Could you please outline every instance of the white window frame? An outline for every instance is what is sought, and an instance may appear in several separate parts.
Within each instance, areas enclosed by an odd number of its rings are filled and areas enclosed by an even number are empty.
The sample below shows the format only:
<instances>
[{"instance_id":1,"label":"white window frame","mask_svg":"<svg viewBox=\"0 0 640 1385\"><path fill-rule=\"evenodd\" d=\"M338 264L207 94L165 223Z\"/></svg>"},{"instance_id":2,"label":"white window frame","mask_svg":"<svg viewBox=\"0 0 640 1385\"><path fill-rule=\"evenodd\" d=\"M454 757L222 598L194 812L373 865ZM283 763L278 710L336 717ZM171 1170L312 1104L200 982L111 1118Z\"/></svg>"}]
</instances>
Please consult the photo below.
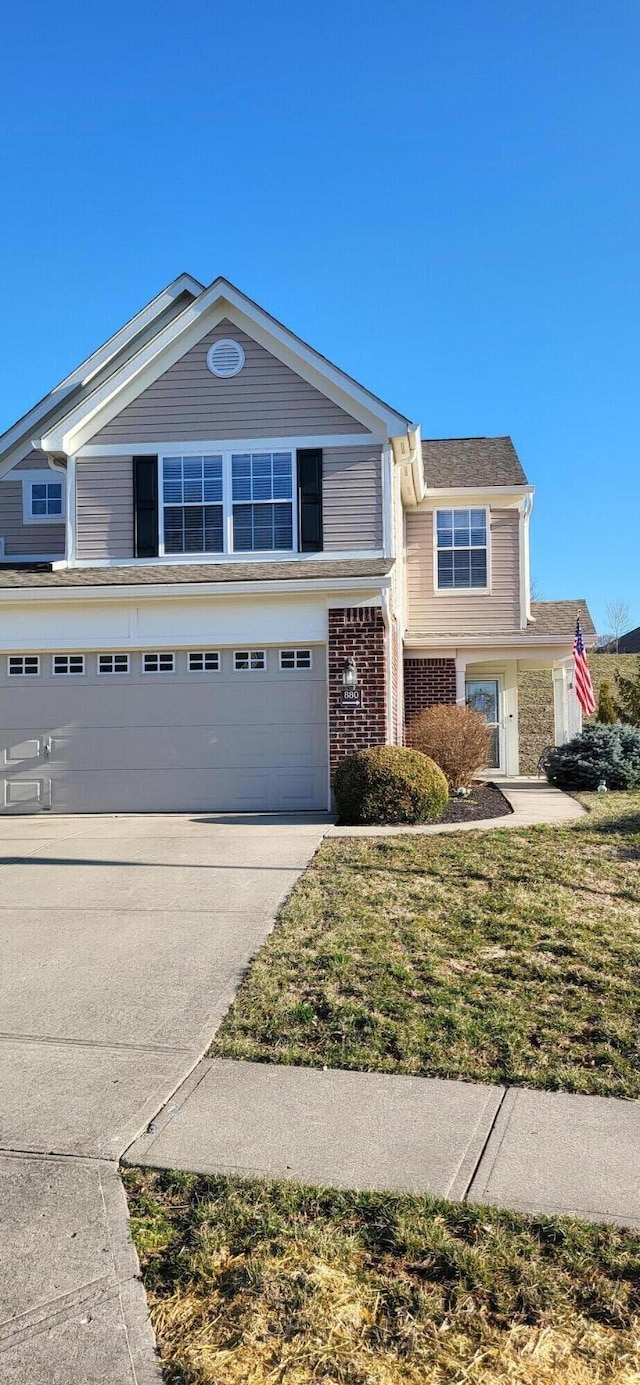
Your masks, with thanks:
<instances>
[{"instance_id":1,"label":"white window frame","mask_svg":"<svg viewBox=\"0 0 640 1385\"><path fill-rule=\"evenodd\" d=\"M66 478L61 474L50 469L39 471L24 471L16 474L12 479L22 480L23 523L25 526L40 525L65 525L66 519ZM32 489L34 485L61 485L61 512L57 515L34 515L32 511Z\"/></svg>"},{"instance_id":2,"label":"white window frame","mask_svg":"<svg viewBox=\"0 0 640 1385\"><path fill-rule=\"evenodd\" d=\"M221 670L221 657L219 651L209 650L202 650L198 651L188 651L187 656L187 665L189 673L219 673ZM202 664L201 668L191 664L193 659L202 659ZM213 666L209 668L206 667L207 658L215 661Z\"/></svg>"},{"instance_id":3,"label":"white window frame","mask_svg":"<svg viewBox=\"0 0 640 1385\"><path fill-rule=\"evenodd\" d=\"M259 445L246 446L241 442L231 447L209 448L204 445L189 447L177 444L172 448L165 446L158 454L158 553L160 557L178 562L187 559L191 561L212 561L233 555L240 561L256 558L271 558L275 560L298 553L299 533L299 523L296 469L297 443L292 440L290 444L278 445L273 440L266 440ZM163 460L175 457L185 458L206 455L222 456L223 549L218 552L165 553L164 499L163 494ZM291 549L234 550L233 541L232 456L247 453L253 454L287 452L291 455L292 473L292 501L238 502L249 504L271 503L292 504L292 545Z\"/></svg>"},{"instance_id":4,"label":"white window frame","mask_svg":"<svg viewBox=\"0 0 640 1385\"><path fill-rule=\"evenodd\" d=\"M433 587L435 595L455 598L460 595L471 596L481 596L491 594L491 543L490 506L470 504L442 504L433 509ZM439 549L437 521L438 514L449 511L453 513L460 510L469 512L473 510L484 511L486 543L482 545L470 545L458 550L462 552L486 550L487 584L483 587L440 587L438 580L438 551L448 552L456 550L447 548Z\"/></svg>"},{"instance_id":5,"label":"white window frame","mask_svg":"<svg viewBox=\"0 0 640 1385\"><path fill-rule=\"evenodd\" d=\"M79 677L84 676L86 671L86 663L84 655L76 654L53 654L51 662L51 668L52 676ZM67 668L56 668L56 661L66 660L67 664ZM81 668L70 668L70 660L79 661L81 664Z\"/></svg>"},{"instance_id":6,"label":"white window frame","mask_svg":"<svg viewBox=\"0 0 640 1385\"><path fill-rule=\"evenodd\" d=\"M40 655L15 655L13 656L7 656L7 677L31 677L40 676ZM36 667L28 670L25 666L28 661L35 662ZM11 664L20 664L21 667L12 669Z\"/></svg>"},{"instance_id":7,"label":"white window frame","mask_svg":"<svg viewBox=\"0 0 640 1385\"><path fill-rule=\"evenodd\" d=\"M100 676L124 676L129 674L130 670L130 658L128 653L120 652L106 652L97 654L97 674ZM112 668L102 668L100 662L104 660L112 660ZM116 659L125 661L125 667L121 669L116 669L115 664Z\"/></svg>"},{"instance_id":8,"label":"white window frame","mask_svg":"<svg viewBox=\"0 0 640 1385\"><path fill-rule=\"evenodd\" d=\"M143 675L173 674L176 670L176 657L174 652L170 651L146 651L142 653L141 668ZM169 659L172 665L168 668L160 668L160 659ZM147 667L147 659L156 659L158 662L157 667Z\"/></svg>"},{"instance_id":9,"label":"white window frame","mask_svg":"<svg viewBox=\"0 0 640 1385\"><path fill-rule=\"evenodd\" d=\"M254 649L246 648L233 651L233 671L242 674L246 673L263 672L267 671L267 653L265 649ZM238 659L245 657L248 661L248 667L244 668L238 665ZM262 662L254 665L252 661L254 657L262 660Z\"/></svg>"},{"instance_id":10,"label":"white window frame","mask_svg":"<svg viewBox=\"0 0 640 1385\"><path fill-rule=\"evenodd\" d=\"M289 647L279 650L279 666L281 671L291 672L296 671L308 671L312 669L313 665L313 650L309 647ZM293 656L293 664L286 664L282 661L286 655ZM299 662L302 658L306 662Z\"/></svg>"}]
</instances>

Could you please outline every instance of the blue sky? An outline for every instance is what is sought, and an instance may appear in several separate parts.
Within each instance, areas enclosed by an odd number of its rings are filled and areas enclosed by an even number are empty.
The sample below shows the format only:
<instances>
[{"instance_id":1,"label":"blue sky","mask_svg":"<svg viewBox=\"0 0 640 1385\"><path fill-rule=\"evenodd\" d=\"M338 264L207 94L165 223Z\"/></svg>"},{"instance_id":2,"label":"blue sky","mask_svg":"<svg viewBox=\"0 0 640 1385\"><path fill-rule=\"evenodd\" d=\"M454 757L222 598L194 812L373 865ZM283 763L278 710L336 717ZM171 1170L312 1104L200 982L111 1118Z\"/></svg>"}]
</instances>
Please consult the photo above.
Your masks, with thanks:
<instances>
[{"instance_id":1,"label":"blue sky","mask_svg":"<svg viewBox=\"0 0 640 1385\"><path fill-rule=\"evenodd\" d=\"M608 599L627 597L632 625L640 623L639 501L640 261L639 251L640 9L636 3L551 0L340 0L313 7L296 3L120 3L87 8L27 2L5 11L0 59L0 266L3 310L0 337L0 428L4 428L183 268L208 283L221 272L370 388L422 423L425 437L511 433L537 492L533 532L533 574L545 598L586 596L601 629Z\"/></svg>"}]
</instances>

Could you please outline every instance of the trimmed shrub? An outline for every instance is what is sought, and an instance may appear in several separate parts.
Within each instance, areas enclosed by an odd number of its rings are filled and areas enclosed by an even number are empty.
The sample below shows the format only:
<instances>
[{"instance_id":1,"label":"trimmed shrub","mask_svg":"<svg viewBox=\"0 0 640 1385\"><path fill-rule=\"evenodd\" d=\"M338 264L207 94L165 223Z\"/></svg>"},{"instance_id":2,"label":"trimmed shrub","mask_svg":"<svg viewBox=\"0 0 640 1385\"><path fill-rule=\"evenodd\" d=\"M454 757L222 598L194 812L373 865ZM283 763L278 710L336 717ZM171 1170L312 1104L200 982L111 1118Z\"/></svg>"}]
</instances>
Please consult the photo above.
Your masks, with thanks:
<instances>
[{"instance_id":1,"label":"trimmed shrub","mask_svg":"<svg viewBox=\"0 0 640 1385\"><path fill-rule=\"evenodd\" d=\"M608 725L612 725L617 721L616 710L614 705L611 685L610 681L605 679L601 684L596 715L596 720L600 723Z\"/></svg>"},{"instance_id":2,"label":"trimmed shrub","mask_svg":"<svg viewBox=\"0 0 640 1385\"><path fill-rule=\"evenodd\" d=\"M399 747L377 746L354 754L341 761L336 769L333 782L336 804L341 824L377 824L420 823L437 819L444 811L448 801L447 779L435 763L417 750Z\"/></svg>"},{"instance_id":3,"label":"trimmed shrub","mask_svg":"<svg viewBox=\"0 0 640 1385\"><path fill-rule=\"evenodd\" d=\"M585 726L581 734L562 746L550 748L542 759L548 781L560 788L589 790L596 789L602 781L610 789L631 789L640 786L640 730L618 722L611 726L598 722Z\"/></svg>"},{"instance_id":4,"label":"trimmed shrub","mask_svg":"<svg viewBox=\"0 0 640 1385\"><path fill-rule=\"evenodd\" d=\"M627 676L618 671L616 675L616 710L621 721L629 723L637 727L640 726L640 656L636 662L636 668L635 675Z\"/></svg>"},{"instance_id":5,"label":"trimmed shrub","mask_svg":"<svg viewBox=\"0 0 640 1385\"><path fill-rule=\"evenodd\" d=\"M406 744L430 757L442 770L452 790L462 787L470 787L474 774L488 764L491 739L491 731L483 714L472 708L449 704L441 704L424 709L408 726L406 734Z\"/></svg>"}]
</instances>

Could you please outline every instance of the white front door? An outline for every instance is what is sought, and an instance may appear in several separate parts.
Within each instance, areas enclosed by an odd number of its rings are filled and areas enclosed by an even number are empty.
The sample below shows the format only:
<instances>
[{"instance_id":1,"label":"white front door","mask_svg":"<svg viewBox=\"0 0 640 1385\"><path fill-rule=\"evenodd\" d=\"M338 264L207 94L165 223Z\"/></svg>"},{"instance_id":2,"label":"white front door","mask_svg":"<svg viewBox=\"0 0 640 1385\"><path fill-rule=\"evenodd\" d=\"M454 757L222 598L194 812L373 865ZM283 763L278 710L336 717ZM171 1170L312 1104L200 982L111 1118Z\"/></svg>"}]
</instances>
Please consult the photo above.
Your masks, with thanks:
<instances>
[{"instance_id":1,"label":"white front door","mask_svg":"<svg viewBox=\"0 0 640 1385\"><path fill-rule=\"evenodd\" d=\"M503 770L504 760L501 694L500 680L495 678L466 679L466 701L467 705L482 713L486 718L492 731L490 749L489 768Z\"/></svg>"}]
</instances>

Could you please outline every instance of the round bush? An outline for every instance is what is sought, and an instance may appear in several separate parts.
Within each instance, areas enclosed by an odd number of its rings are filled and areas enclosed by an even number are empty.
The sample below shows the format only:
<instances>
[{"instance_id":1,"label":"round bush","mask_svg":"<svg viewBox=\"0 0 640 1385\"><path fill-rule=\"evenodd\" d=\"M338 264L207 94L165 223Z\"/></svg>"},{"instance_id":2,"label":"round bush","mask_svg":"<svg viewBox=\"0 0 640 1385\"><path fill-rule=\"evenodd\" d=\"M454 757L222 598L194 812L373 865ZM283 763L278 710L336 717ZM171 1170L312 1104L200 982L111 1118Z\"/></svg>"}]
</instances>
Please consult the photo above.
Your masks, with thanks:
<instances>
[{"instance_id":1,"label":"round bush","mask_svg":"<svg viewBox=\"0 0 640 1385\"><path fill-rule=\"evenodd\" d=\"M336 768L333 784L339 819L342 824L379 824L420 823L436 819L443 813L448 801L448 788L445 776L435 763L419 751L400 747L377 746L354 754L343 760Z\"/></svg>"},{"instance_id":2,"label":"round bush","mask_svg":"<svg viewBox=\"0 0 640 1385\"><path fill-rule=\"evenodd\" d=\"M602 781L610 789L628 790L640 786L640 729L623 723L607 724L598 722L584 727L582 733L564 745L550 748L543 758L543 765L548 781L560 788L590 790L596 789Z\"/></svg>"}]
</instances>

